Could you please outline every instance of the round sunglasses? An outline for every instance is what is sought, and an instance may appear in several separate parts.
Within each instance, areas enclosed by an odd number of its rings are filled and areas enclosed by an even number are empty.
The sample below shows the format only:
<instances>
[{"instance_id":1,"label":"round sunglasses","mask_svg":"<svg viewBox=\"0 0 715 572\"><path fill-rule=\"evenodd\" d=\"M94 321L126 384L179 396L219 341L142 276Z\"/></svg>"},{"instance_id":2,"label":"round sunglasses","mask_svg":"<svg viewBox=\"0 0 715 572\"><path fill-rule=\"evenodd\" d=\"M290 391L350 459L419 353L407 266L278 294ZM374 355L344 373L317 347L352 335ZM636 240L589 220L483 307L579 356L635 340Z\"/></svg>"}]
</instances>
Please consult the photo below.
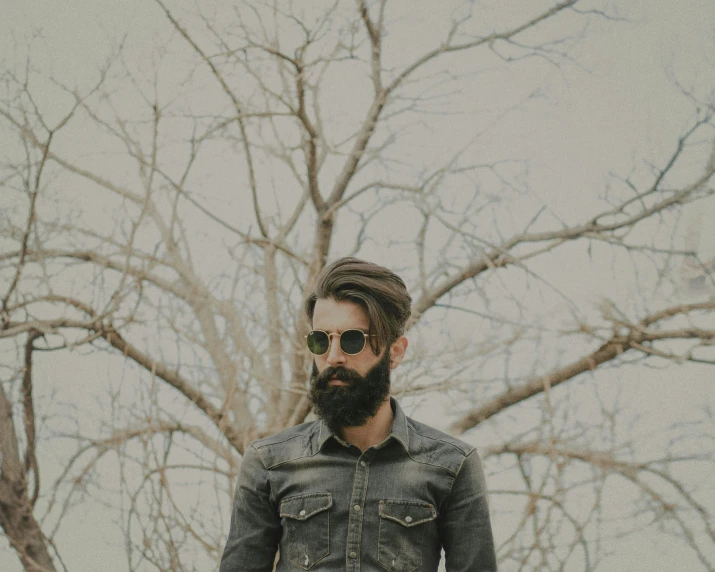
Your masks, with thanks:
<instances>
[{"instance_id":1,"label":"round sunglasses","mask_svg":"<svg viewBox=\"0 0 715 572\"><path fill-rule=\"evenodd\" d=\"M362 352L366 345L367 339L370 335L356 329L349 329L339 333L329 333L319 330L313 330L306 335L307 346L310 352L318 356L326 354L329 350L332 336L338 336L341 350L345 355L356 355Z\"/></svg>"}]
</instances>

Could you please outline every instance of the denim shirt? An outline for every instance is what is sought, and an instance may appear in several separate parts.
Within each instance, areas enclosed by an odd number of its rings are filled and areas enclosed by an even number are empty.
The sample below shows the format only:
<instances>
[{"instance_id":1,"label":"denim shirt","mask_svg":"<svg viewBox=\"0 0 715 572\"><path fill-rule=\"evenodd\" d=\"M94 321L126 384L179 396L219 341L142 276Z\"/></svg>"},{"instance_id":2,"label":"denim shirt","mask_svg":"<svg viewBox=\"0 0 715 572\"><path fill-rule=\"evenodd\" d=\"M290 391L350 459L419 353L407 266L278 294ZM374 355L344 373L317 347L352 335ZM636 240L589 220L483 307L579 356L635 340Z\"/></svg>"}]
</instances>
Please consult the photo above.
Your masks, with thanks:
<instances>
[{"instance_id":1,"label":"denim shirt","mask_svg":"<svg viewBox=\"0 0 715 572\"><path fill-rule=\"evenodd\" d=\"M229 534L219 572L271 572L280 546L276 572L325 571L374 572L437 572L443 547L446 555L446 569L450 572L492 572L496 570L495 553L486 497L485 480L479 457L474 447L405 416L398 403L391 398L394 418L389 437L364 452L335 435L320 421L305 423L252 443L244 454L235 495Z\"/></svg>"}]
</instances>

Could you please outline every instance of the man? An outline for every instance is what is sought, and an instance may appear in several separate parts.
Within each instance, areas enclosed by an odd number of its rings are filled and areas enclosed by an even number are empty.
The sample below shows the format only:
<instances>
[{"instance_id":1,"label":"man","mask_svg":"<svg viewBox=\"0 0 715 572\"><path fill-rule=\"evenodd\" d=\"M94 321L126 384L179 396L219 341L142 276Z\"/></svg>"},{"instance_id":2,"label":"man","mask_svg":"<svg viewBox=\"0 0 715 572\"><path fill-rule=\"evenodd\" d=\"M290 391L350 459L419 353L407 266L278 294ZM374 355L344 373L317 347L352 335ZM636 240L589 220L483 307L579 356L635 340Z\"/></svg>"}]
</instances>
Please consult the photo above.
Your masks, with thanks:
<instances>
[{"instance_id":1,"label":"man","mask_svg":"<svg viewBox=\"0 0 715 572\"><path fill-rule=\"evenodd\" d=\"M309 395L318 421L306 423L253 443L245 451L235 496L230 532L221 563L220 572L271 572L279 549L276 571L436 572L444 547L447 571L495 572L495 554L486 498L485 481L479 458L474 447L405 416L398 403L390 397L390 371L402 362L409 342L402 333L410 312L411 299L402 280L388 269L353 258L343 258L326 267L319 277L315 292L306 299L305 311L313 326L305 341L314 358Z\"/></svg>"}]
</instances>

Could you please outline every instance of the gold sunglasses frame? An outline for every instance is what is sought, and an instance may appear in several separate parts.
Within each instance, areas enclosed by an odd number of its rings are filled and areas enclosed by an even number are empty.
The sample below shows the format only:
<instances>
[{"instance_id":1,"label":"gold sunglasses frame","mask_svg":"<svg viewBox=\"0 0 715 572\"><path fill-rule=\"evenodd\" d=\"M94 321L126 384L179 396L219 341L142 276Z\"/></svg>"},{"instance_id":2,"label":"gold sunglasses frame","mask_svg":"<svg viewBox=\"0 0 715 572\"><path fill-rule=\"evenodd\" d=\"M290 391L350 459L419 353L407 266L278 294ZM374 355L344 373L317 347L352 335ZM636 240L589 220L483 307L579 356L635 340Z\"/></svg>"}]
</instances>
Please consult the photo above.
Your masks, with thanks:
<instances>
[{"instance_id":1,"label":"gold sunglasses frame","mask_svg":"<svg viewBox=\"0 0 715 572\"><path fill-rule=\"evenodd\" d=\"M329 354L332 343L332 336L338 336L338 341L341 352L347 355L353 356L358 355L364 351L368 344L368 337L374 337L374 335L368 334L356 328L351 328L339 333L329 333L322 330L313 330L304 336L307 345L307 339L310 334L316 332L324 333L328 338L329 341L327 350L321 354L317 354L312 352L308 346L309 351L312 355L321 356ZM357 353L349 353L344 351L340 342L341 337L345 332L356 331L361 333L365 338L363 347Z\"/></svg>"}]
</instances>

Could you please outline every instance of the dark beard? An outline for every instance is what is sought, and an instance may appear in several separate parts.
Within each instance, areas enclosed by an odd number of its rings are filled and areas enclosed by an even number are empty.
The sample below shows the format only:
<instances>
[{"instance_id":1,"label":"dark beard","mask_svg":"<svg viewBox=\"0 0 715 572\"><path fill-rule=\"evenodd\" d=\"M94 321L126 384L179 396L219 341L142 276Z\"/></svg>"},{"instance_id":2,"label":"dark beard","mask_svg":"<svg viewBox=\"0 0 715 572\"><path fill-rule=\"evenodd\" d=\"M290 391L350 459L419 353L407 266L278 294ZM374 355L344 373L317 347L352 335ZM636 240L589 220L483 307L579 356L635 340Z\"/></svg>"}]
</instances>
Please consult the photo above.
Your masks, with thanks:
<instances>
[{"instance_id":1,"label":"dark beard","mask_svg":"<svg viewBox=\"0 0 715 572\"><path fill-rule=\"evenodd\" d=\"M390 389L390 360L389 351L385 350L385 354L376 365L371 368L364 377L353 370L342 367L328 367L319 373L314 361L310 383L309 399L317 416L322 419L333 433L340 435L341 428L364 426L368 420L376 414L379 408L389 395ZM348 384L343 386L333 386L327 385L332 378L336 378Z\"/></svg>"}]
</instances>

